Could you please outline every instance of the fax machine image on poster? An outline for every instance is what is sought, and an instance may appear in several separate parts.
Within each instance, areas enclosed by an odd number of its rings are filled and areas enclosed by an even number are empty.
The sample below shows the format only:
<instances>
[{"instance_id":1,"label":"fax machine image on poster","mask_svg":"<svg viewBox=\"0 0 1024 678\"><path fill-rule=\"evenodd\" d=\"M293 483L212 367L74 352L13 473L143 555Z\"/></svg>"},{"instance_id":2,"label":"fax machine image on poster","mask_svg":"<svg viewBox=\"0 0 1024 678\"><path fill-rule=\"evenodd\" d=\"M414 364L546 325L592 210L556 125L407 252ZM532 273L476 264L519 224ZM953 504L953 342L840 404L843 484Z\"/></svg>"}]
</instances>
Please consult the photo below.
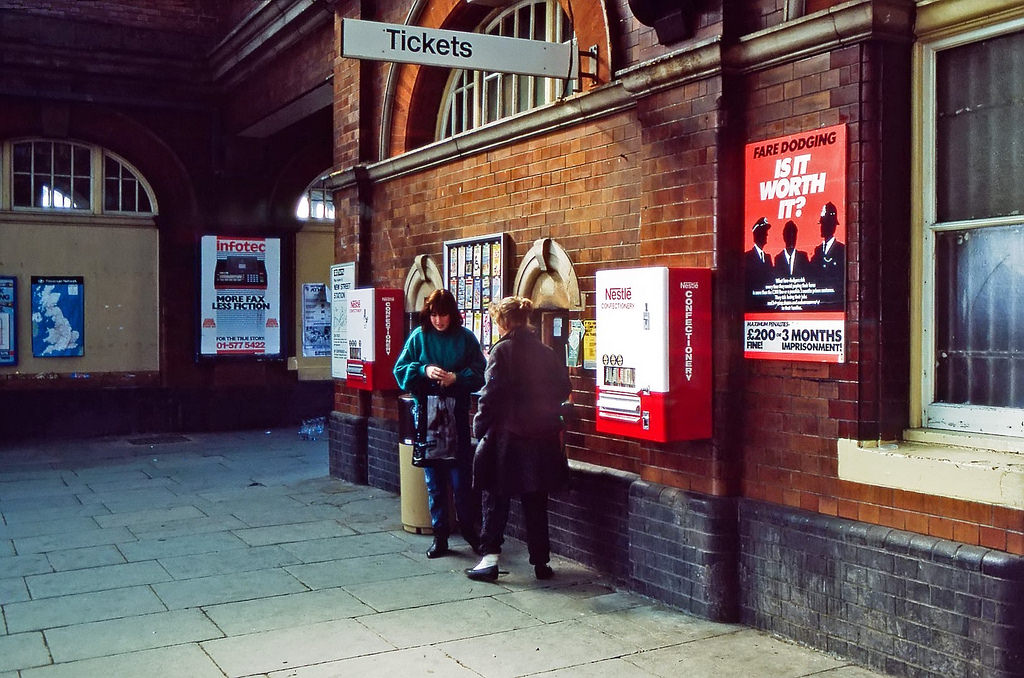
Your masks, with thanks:
<instances>
[{"instance_id":1,"label":"fax machine image on poster","mask_svg":"<svg viewBox=\"0 0 1024 678\"><path fill-rule=\"evenodd\" d=\"M838 125L745 145L744 254L744 354L746 358L828 362L845 361L846 197L847 138L845 125Z\"/></svg>"}]
</instances>

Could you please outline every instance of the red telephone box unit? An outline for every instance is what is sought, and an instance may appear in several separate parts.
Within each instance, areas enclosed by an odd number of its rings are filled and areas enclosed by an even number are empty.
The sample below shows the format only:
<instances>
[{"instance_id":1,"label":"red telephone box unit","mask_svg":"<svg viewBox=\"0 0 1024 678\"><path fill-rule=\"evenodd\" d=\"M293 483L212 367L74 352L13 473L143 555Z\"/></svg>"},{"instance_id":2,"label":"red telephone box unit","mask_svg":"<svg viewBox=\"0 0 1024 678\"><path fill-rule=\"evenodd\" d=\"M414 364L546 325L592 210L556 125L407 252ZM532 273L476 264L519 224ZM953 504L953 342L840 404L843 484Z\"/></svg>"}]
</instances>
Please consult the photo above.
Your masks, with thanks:
<instances>
[{"instance_id":1,"label":"red telephone box unit","mask_svg":"<svg viewBox=\"0 0 1024 678\"><path fill-rule=\"evenodd\" d=\"M402 290L387 288L364 288L349 291L347 295L348 306L346 324L349 352L346 367L346 386L364 390L394 390L398 389L393 373L394 365L403 345L403 324L404 302Z\"/></svg>"},{"instance_id":2,"label":"red telephone box unit","mask_svg":"<svg viewBox=\"0 0 1024 678\"><path fill-rule=\"evenodd\" d=\"M652 267L631 269L601 270L596 272L597 368L597 431L659 442L710 438L711 434L711 273L709 269Z\"/></svg>"}]
</instances>

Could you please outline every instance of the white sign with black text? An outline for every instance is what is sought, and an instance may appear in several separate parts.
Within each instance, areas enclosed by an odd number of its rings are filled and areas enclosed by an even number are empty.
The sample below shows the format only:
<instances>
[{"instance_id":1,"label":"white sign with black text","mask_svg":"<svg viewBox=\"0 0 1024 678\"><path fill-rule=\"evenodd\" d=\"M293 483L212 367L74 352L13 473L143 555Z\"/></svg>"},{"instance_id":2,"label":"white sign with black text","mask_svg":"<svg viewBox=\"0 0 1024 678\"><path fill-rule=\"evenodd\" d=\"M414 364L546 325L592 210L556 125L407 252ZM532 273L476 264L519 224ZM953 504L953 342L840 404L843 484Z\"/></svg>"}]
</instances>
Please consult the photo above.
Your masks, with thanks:
<instances>
[{"instance_id":1,"label":"white sign with black text","mask_svg":"<svg viewBox=\"0 0 1024 678\"><path fill-rule=\"evenodd\" d=\"M341 56L354 58L540 76L575 79L578 75L578 59L573 58L572 43L556 43L396 24L390 24L345 18L343 22Z\"/></svg>"}]
</instances>

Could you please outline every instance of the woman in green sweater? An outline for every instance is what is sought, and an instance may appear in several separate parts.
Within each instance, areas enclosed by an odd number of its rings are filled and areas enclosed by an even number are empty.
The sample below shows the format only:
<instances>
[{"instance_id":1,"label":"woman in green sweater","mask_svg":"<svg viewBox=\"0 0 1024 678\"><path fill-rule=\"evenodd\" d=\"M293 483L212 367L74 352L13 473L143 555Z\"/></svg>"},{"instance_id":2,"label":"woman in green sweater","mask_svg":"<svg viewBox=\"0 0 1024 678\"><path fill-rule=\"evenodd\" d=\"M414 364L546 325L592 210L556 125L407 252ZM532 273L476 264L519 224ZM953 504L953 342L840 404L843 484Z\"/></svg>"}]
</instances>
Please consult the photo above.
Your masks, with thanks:
<instances>
[{"instance_id":1,"label":"woman in green sweater","mask_svg":"<svg viewBox=\"0 0 1024 678\"><path fill-rule=\"evenodd\" d=\"M463 326L462 318L453 295L448 290L436 290L427 297L420 315L420 325L411 332L394 366L394 374L400 387L410 392L422 403L429 393L456 398L457 447L455 464L424 468L434 540L426 553L429 559L448 554L448 538L450 533L449 492L454 492L456 512L462 536L475 552L479 545L480 497L471 487L473 447L471 441L469 413L471 394L481 388L484 382L485 360L476 336Z\"/></svg>"}]
</instances>

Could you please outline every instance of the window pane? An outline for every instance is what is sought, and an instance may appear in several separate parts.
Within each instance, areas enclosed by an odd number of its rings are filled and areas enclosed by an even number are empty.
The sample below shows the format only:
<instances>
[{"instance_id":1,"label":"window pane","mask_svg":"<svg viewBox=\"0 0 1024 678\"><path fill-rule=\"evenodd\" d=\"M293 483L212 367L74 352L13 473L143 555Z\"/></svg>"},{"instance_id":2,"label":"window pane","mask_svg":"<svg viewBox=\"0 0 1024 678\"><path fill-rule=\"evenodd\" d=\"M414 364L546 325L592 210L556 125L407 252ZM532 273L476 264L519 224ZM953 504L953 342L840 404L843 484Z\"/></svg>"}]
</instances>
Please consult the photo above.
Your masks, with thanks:
<instances>
[{"instance_id":1,"label":"window pane","mask_svg":"<svg viewBox=\"0 0 1024 678\"><path fill-rule=\"evenodd\" d=\"M153 209L151 202L146 191L141 186L137 196L137 211L143 213L152 213Z\"/></svg>"},{"instance_id":2,"label":"window pane","mask_svg":"<svg viewBox=\"0 0 1024 678\"><path fill-rule=\"evenodd\" d=\"M1019 214L1024 203L1024 164L1020 160L1024 155L1024 61L1018 57L1024 52L1024 31L939 52L936 58L937 150L936 204L938 221L967 220Z\"/></svg>"},{"instance_id":3,"label":"window pane","mask_svg":"<svg viewBox=\"0 0 1024 678\"><path fill-rule=\"evenodd\" d=\"M75 146L73 160L73 172L76 176L83 177L91 175L90 152L89 148L79 146Z\"/></svg>"},{"instance_id":4,"label":"window pane","mask_svg":"<svg viewBox=\"0 0 1024 678\"><path fill-rule=\"evenodd\" d=\"M119 180L115 177L108 176L105 180L104 185L104 210L109 211L120 211Z\"/></svg>"},{"instance_id":5,"label":"window pane","mask_svg":"<svg viewBox=\"0 0 1024 678\"><path fill-rule=\"evenodd\" d=\"M53 172L57 174L71 176L71 146L66 144L57 143L53 145Z\"/></svg>"},{"instance_id":6,"label":"window pane","mask_svg":"<svg viewBox=\"0 0 1024 678\"><path fill-rule=\"evenodd\" d=\"M936 388L936 402L1024 408L1024 247L1024 226L1006 226L938 233L936 240Z\"/></svg>"},{"instance_id":7,"label":"window pane","mask_svg":"<svg viewBox=\"0 0 1024 678\"><path fill-rule=\"evenodd\" d=\"M31 176L24 174L17 174L13 176L13 205L16 207L32 207L33 190L32 185Z\"/></svg>"},{"instance_id":8,"label":"window pane","mask_svg":"<svg viewBox=\"0 0 1024 678\"><path fill-rule=\"evenodd\" d=\"M17 143L13 145L12 159L14 172L31 172L32 145L29 141L24 143Z\"/></svg>"},{"instance_id":9,"label":"window pane","mask_svg":"<svg viewBox=\"0 0 1024 678\"><path fill-rule=\"evenodd\" d=\"M38 174L45 175L49 175L52 171L52 144L45 142L34 142L33 149L34 162L33 171Z\"/></svg>"}]
</instances>

